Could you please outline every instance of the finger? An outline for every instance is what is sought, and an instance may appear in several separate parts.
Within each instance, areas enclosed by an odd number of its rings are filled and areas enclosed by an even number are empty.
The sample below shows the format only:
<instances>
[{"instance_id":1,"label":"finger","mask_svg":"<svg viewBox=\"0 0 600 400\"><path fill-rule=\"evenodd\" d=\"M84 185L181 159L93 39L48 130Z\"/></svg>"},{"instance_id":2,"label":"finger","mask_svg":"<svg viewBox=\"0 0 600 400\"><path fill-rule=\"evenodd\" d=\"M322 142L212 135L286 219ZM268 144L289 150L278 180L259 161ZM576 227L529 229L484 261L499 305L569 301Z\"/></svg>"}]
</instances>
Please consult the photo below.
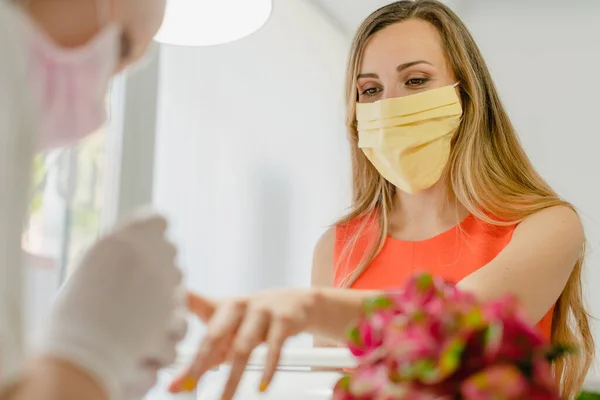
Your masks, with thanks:
<instances>
[{"instance_id":1,"label":"finger","mask_svg":"<svg viewBox=\"0 0 600 400\"><path fill-rule=\"evenodd\" d=\"M173 277L174 281L176 285L181 286L183 278L183 274L182 270L178 267L176 263L174 263L170 266L174 267L171 274ZM177 290L181 292L181 296L180 296L182 299L185 298L185 291L182 286ZM186 304L182 302L181 304Z\"/></svg>"},{"instance_id":2,"label":"finger","mask_svg":"<svg viewBox=\"0 0 600 400\"><path fill-rule=\"evenodd\" d=\"M222 361L223 354L227 348L231 346L231 342L233 335L241 324L245 309L245 304L238 302L227 304L217 310L210 322L197 354L192 364L183 375L177 378L172 386L174 391L180 391L180 389L193 389L199 378L208 370Z\"/></svg>"},{"instance_id":3,"label":"finger","mask_svg":"<svg viewBox=\"0 0 600 400\"><path fill-rule=\"evenodd\" d=\"M153 240L143 243L135 250L140 260L138 264L140 269L145 269L145 274L150 279L159 280L161 287L172 292L185 311L185 297L186 290L182 284L183 278L182 270L178 266L175 259L177 251L174 245L170 241L160 240Z\"/></svg>"},{"instance_id":4,"label":"finger","mask_svg":"<svg viewBox=\"0 0 600 400\"><path fill-rule=\"evenodd\" d=\"M161 237L157 239L155 245L157 246L161 246L161 253L163 262L166 263L175 264L176 259L178 254L178 249L174 243Z\"/></svg>"},{"instance_id":5,"label":"finger","mask_svg":"<svg viewBox=\"0 0 600 400\"><path fill-rule=\"evenodd\" d=\"M289 328L283 319L274 319L271 324L267 338L268 352L264 371L259 390L264 393L270 385L280 360L282 348L289 334Z\"/></svg>"},{"instance_id":6,"label":"finger","mask_svg":"<svg viewBox=\"0 0 600 400\"><path fill-rule=\"evenodd\" d=\"M171 393L190 392L195 389L199 380L192 377L191 371L191 367L189 367L168 385L168 391ZM223 347L215 353L216 355L215 359L217 360L211 367L211 369L218 367L220 365L225 363L227 359L228 349L227 347ZM229 342L233 341L230 337Z\"/></svg>"},{"instance_id":7,"label":"finger","mask_svg":"<svg viewBox=\"0 0 600 400\"><path fill-rule=\"evenodd\" d=\"M152 228L151 230L156 232L162 235L167 230L168 226L168 222L165 217L161 215L155 210L151 207L141 207L136 210L131 217L130 222L132 226L139 227L144 227L144 229Z\"/></svg>"},{"instance_id":8,"label":"finger","mask_svg":"<svg viewBox=\"0 0 600 400\"><path fill-rule=\"evenodd\" d=\"M135 212L131 217L120 223L116 231L139 230L153 237L163 237L167 230L168 226L167 220L162 216L150 209L143 209Z\"/></svg>"},{"instance_id":9,"label":"finger","mask_svg":"<svg viewBox=\"0 0 600 400\"><path fill-rule=\"evenodd\" d=\"M156 214L144 214L135 216L115 232L118 237L131 244L145 248L148 251L152 251L159 255L162 262L174 260L177 254L176 246L169 242L167 236L168 223L165 218Z\"/></svg>"},{"instance_id":10,"label":"finger","mask_svg":"<svg viewBox=\"0 0 600 400\"><path fill-rule=\"evenodd\" d=\"M217 304L209 299L200 296L188 291L186 300L188 309L204 322L208 322L211 318L215 311Z\"/></svg>"},{"instance_id":11,"label":"finger","mask_svg":"<svg viewBox=\"0 0 600 400\"><path fill-rule=\"evenodd\" d=\"M231 342L243 319L244 313L244 309L235 305L231 305L218 310L213 319L211 320L201 344L195 360L190 369L190 375L196 379L203 375L206 371L219 362L219 354L227 349L231 347Z\"/></svg>"},{"instance_id":12,"label":"finger","mask_svg":"<svg viewBox=\"0 0 600 400\"><path fill-rule=\"evenodd\" d=\"M126 383L124 389L127 398L139 398L145 395L150 389L156 385L159 369L159 368L152 366L142 366L135 374L135 376Z\"/></svg>"},{"instance_id":13,"label":"finger","mask_svg":"<svg viewBox=\"0 0 600 400\"><path fill-rule=\"evenodd\" d=\"M162 369L174 363L177 358L177 345L184 337L187 330L187 321L179 306L172 314L170 322L161 340L153 345L151 350L146 357L142 359L141 364L143 368L155 368Z\"/></svg>"},{"instance_id":14,"label":"finger","mask_svg":"<svg viewBox=\"0 0 600 400\"><path fill-rule=\"evenodd\" d=\"M222 399L230 399L234 396L253 349L264 341L269 325L269 316L267 312L260 310L251 310L247 315L239 330L233 345L232 361L230 374L223 393Z\"/></svg>"},{"instance_id":15,"label":"finger","mask_svg":"<svg viewBox=\"0 0 600 400\"><path fill-rule=\"evenodd\" d=\"M167 390L171 393L191 392L195 389L200 379L201 378L195 379L192 377L191 366L190 366L176 378L170 383ZM211 370L218 369L218 366L223 364L226 362L228 349L225 346L215 353L216 355L215 359L218 361L211 366Z\"/></svg>"},{"instance_id":16,"label":"finger","mask_svg":"<svg viewBox=\"0 0 600 400\"><path fill-rule=\"evenodd\" d=\"M177 343L184 339L187 333L188 329L188 322L185 314L181 310L176 310L173 314L168 326L167 331L167 335L169 340L173 342Z\"/></svg>"},{"instance_id":17,"label":"finger","mask_svg":"<svg viewBox=\"0 0 600 400\"><path fill-rule=\"evenodd\" d=\"M157 367L160 369L164 368L172 364L176 361L177 357L176 343L172 341L165 337L159 345L149 354L140 361L144 367Z\"/></svg>"},{"instance_id":18,"label":"finger","mask_svg":"<svg viewBox=\"0 0 600 400\"><path fill-rule=\"evenodd\" d=\"M140 244L143 248L144 251L153 255L152 264L158 266L162 270L168 266L172 268L173 273L179 275L179 280L181 277L181 271L176 265L176 261L178 254L178 250L175 244L163 237L141 237L137 235L135 237L136 240L141 240Z\"/></svg>"},{"instance_id":19,"label":"finger","mask_svg":"<svg viewBox=\"0 0 600 400\"><path fill-rule=\"evenodd\" d=\"M169 386L169 391L173 393L188 392L195 389L199 380L205 372L224 363L228 352L229 345L232 341L233 335L229 335L227 338L212 346L209 355L202 347L198 352L197 356L190 366L189 366L173 380Z\"/></svg>"},{"instance_id":20,"label":"finger","mask_svg":"<svg viewBox=\"0 0 600 400\"><path fill-rule=\"evenodd\" d=\"M162 259L155 259L153 263L149 263L146 265L153 265L152 271L147 273L162 280L163 287L176 290L180 290L181 284L183 279L183 275L181 270L171 258L170 257ZM154 248L161 245L158 243Z\"/></svg>"}]
</instances>

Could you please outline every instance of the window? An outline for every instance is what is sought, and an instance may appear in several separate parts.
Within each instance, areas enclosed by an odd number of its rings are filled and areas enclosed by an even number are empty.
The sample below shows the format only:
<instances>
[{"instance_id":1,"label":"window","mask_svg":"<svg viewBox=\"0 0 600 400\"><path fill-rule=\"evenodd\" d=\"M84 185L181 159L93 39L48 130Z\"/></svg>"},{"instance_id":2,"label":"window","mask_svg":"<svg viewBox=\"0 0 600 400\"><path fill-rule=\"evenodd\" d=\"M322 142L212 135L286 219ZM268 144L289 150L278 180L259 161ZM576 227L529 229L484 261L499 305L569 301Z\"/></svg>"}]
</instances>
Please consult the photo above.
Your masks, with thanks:
<instances>
[{"instance_id":1,"label":"window","mask_svg":"<svg viewBox=\"0 0 600 400\"><path fill-rule=\"evenodd\" d=\"M120 131L114 128L114 120L73 147L58 149L37 155L34 160L34 164L29 213L22 238L22 247L25 254L26 313L27 331L34 334L48 312L52 299L60 285L76 265L78 257L97 239L105 224L105 211L110 205L109 186L112 171L108 168L107 149L115 135L108 134ZM110 106L119 101L120 90L112 90L106 102ZM116 85L120 84L118 79Z\"/></svg>"},{"instance_id":2,"label":"window","mask_svg":"<svg viewBox=\"0 0 600 400\"><path fill-rule=\"evenodd\" d=\"M103 175L105 162L106 130L102 129L73 148L55 150L45 154L38 155L34 161L34 186L30 208L30 212L23 240L24 250L29 254L51 259L54 267L58 267L62 272L60 274L63 278L78 254L95 240L100 230L100 222L103 199Z\"/></svg>"}]
</instances>

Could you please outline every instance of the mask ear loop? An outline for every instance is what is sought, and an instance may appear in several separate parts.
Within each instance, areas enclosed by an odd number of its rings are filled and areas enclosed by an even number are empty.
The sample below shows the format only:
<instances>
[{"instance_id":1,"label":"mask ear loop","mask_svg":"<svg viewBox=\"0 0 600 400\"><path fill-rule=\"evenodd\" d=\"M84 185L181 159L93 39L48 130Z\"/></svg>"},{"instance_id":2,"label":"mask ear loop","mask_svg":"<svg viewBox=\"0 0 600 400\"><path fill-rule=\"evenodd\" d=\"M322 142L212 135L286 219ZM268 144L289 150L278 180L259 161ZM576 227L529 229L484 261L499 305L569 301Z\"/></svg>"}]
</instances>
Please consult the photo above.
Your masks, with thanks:
<instances>
[{"instance_id":1,"label":"mask ear loop","mask_svg":"<svg viewBox=\"0 0 600 400\"><path fill-rule=\"evenodd\" d=\"M461 82L457 82L451 86L454 88L457 87L460 83Z\"/></svg>"}]
</instances>

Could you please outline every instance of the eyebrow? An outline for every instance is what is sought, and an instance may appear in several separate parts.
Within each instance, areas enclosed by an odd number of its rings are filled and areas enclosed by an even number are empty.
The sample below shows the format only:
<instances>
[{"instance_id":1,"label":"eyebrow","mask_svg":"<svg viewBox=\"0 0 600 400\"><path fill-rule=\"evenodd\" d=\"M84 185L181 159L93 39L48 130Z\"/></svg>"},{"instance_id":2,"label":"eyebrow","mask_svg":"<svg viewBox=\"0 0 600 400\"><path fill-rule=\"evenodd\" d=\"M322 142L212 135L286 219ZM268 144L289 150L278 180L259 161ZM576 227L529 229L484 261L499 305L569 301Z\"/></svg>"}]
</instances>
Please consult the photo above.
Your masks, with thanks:
<instances>
[{"instance_id":1,"label":"eyebrow","mask_svg":"<svg viewBox=\"0 0 600 400\"><path fill-rule=\"evenodd\" d=\"M396 67L397 72L401 72L406 69L419 64L427 64L432 66L434 65L429 62L424 60L416 60L418 61L414 61L398 65L397 69ZM362 73L357 76L357 79L364 78L378 78L378 75L374 73Z\"/></svg>"}]
</instances>

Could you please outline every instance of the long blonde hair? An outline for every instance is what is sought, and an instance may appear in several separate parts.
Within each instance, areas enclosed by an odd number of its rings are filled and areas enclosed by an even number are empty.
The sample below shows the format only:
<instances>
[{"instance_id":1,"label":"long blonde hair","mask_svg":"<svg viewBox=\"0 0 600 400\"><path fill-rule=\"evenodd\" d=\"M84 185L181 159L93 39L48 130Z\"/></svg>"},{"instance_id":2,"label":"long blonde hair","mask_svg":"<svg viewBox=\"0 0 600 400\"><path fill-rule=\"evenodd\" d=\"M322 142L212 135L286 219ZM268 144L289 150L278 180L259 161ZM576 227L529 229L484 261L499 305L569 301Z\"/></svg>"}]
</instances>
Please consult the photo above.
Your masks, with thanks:
<instances>
[{"instance_id":1,"label":"long blonde hair","mask_svg":"<svg viewBox=\"0 0 600 400\"><path fill-rule=\"evenodd\" d=\"M386 237L396 188L378 173L359 148L355 107L357 100L356 79L367 40L375 33L393 24L410 19L419 19L431 23L439 32L448 62L460 84L462 105L464 110L463 118L455 137L446 176L448 187L458 202L477 218L494 225L512 225L545 208L560 205L572 206L560 198L535 170L520 144L515 130L502 105L485 62L475 42L465 25L448 7L435 0L404 1L393 2L372 13L360 26L354 38L348 63L346 84L347 114L346 124L351 147L353 178L353 209L336 224L346 224L358 218L370 215L378 215L378 235L366 257L345 279L344 286L348 287L358 278L382 248ZM554 363L555 374L561 383L561 394L566 398L574 397L580 389L594 356L594 343L583 301L582 290L582 267L585 254L583 250L564 289L555 306L551 331L552 342L579 346L580 354ZM361 233L361 228L348 241L344 252L349 252Z\"/></svg>"}]
</instances>

